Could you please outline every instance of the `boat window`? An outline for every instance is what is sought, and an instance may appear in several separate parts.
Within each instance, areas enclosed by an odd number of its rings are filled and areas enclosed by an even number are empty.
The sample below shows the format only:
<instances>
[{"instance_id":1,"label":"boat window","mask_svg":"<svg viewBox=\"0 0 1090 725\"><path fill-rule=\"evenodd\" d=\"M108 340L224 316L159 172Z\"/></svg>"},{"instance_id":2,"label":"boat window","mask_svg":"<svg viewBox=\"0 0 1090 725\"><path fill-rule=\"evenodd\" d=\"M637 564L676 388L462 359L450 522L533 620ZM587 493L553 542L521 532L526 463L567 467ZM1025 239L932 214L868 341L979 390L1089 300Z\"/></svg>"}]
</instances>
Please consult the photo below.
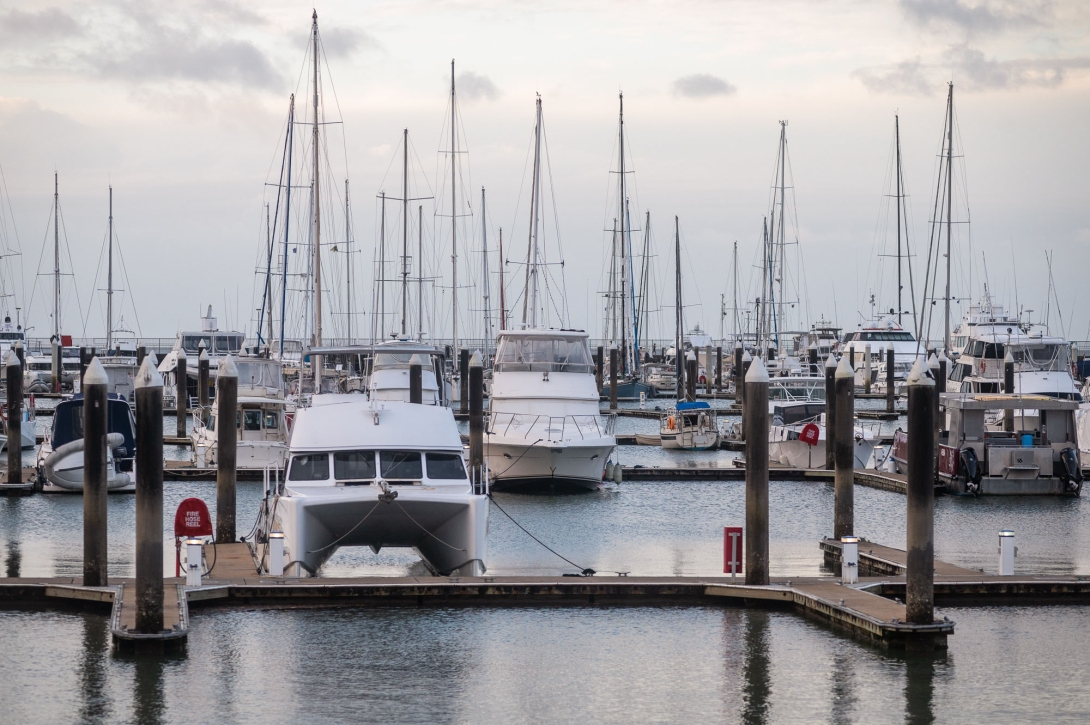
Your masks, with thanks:
<instances>
[{"instance_id":1,"label":"boat window","mask_svg":"<svg viewBox=\"0 0 1090 725\"><path fill-rule=\"evenodd\" d=\"M312 481L327 480L329 476L329 455L325 453L318 453L314 454L300 455L292 457L289 480L296 481Z\"/></svg>"},{"instance_id":2,"label":"boat window","mask_svg":"<svg viewBox=\"0 0 1090 725\"><path fill-rule=\"evenodd\" d=\"M467 478L463 460L461 455L452 453L426 453L428 478L444 480L463 480Z\"/></svg>"},{"instance_id":3,"label":"boat window","mask_svg":"<svg viewBox=\"0 0 1090 725\"><path fill-rule=\"evenodd\" d=\"M208 431L215 431L216 417L215 415L211 415L208 420L207 427Z\"/></svg>"},{"instance_id":4,"label":"boat window","mask_svg":"<svg viewBox=\"0 0 1090 725\"><path fill-rule=\"evenodd\" d=\"M258 409L250 410L243 410L243 430L248 431L260 431L261 429L262 411Z\"/></svg>"},{"instance_id":5,"label":"boat window","mask_svg":"<svg viewBox=\"0 0 1090 725\"><path fill-rule=\"evenodd\" d=\"M281 367L276 361L236 360L239 384L243 386L280 388Z\"/></svg>"},{"instance_id":6,"label":"boat window","mask_svg":"<svg viewBox=\"0 0 1090 725\"><path fill-rule=\"evenodd\" d=\"M199 346L201 341L204 340L206 349L211 351L211 344L208 336L196 335L184 335L182 339L182 348L188 353L199 353Z\"/></svg>"},{"instance_id":7,"label":"boat window","mask_svg":"<svg viewBox=\"0 0 1090 725\"><path fill-rule=\"evenodd\" d=\"M1005 356L1005 345L1002 343L984 343L983 358L994 359L1003 359Z\"/></svg>"},{"instance_id":8,"label":"boat window","mask_svg":"<svg viewBox=\"0 0 1090 725\"><path fill-rule=\"evenodd\" d=\"M372 368L374 370L391 369L408 369L411 360L414 354L420 354L425 360L424 370L428 370L433 364L431 361L431 352L427 350L423 350L419 353L379 353L375 355Z\"/></svg>"},{"instance_id":9,"label":"boat window","mask_svg":"<svg viewBox=\"0 0 1090 725\"><path fill-rule=\"evenodd\" d=\"M421 462L421 456L420 452L381 451L381 467L382 477L388 479L419 479L423 478Z\"/></svg>"},{"instance_id":10,"label":"boat window","mask_svg":"<svg viewBox=\"0 0 1090 725\"><path fill-rule=\"evenodd\" d=\"M334 472L336 480L357 480L374 479L376 474L375 459L376 455L374 451L341 451L334 453Z\"/></svg>"},{"instance_id":11,"label":"boat window","mask_svg":"<svg viewBox=\"0 0 1090 725\"><path fill-rule=\"evenodd\" d=\"M502 341L495 360L495 368L496 372L509 371L556 372L591 373L592 369L591 359L587 339L583 337L572 338L566 337L548 337L535 335L523 337L515 336L505 336Z\"/></svg>"},{"instance_id":12,"label":"boat window","mask_svg":"<svg viewBox=\"0 0 1090 725\"><path fill-rule=\"evenodd\" d=\"M975 340L972 344L970 353L969 354L973 357L983 357L984 351L984 347L985 343L980 340Z\"/></svg>"},{"instance_id":13,"label":"boat window","mask_svg":"<svg viewBox=\"0 0 1090 725\"><path fill-rule=\"evenodd\" d=\"M265 411L264 416L264 429L275 430L279 428L279 416L277 412L273 411Z\"/></svg>"}]
</instances>

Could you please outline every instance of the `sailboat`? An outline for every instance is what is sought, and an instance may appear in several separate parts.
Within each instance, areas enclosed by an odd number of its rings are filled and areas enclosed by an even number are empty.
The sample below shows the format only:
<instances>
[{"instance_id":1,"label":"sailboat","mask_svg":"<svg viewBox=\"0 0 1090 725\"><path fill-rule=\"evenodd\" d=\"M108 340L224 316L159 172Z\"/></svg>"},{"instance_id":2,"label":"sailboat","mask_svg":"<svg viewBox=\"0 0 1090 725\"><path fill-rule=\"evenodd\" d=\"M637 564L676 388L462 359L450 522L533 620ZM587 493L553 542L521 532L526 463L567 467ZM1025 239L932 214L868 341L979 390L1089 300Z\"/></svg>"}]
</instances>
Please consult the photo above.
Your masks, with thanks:
<instances>
[{"instance_id":1,"label":"sailboat","mask_svg":"<svg viewBox=\"0 0 1090 725\"><path fill-rule=\"evenodd\" d=\"M618 129L619 167L616 173L618 178L617 199L617 216L614 220L610 261L610 287L607 297L607 336L620 352L616 398L620 400L638 400L641 396L654 397L657 389L641 379L640 330L639 322L641 318L637 300L631 234L632 229L627 181L627 175L632 172L626 170L623 93L619 93L619 120ZM612 398L609 376L604 376L603 398Z\"/></svg>"},{"instance_id":2,"label":"sailboat","mask_svg":"<svg viewBox=\"0 0 1090 725\"><path fill-rule=\"evenodd\" d=\"M716 411L705 401L693 400L686 392L691 382L685 363L690 360L696 361L695 351L691 349L685 354L682 342L683 316L679 220L675 215L675 292L676 296L675 337L675 358L677 389L677 402L660 416L660 446L665 449L704 450L718 447L720 436Z\"/></svg>"},{"instance_id":3,"label":"sailboat","mask_svg":"<svg viewBox=\"0 0 1090 725\"><path fill-rule=\"evenodd\" d=\"M579 330L548 328L542 299L556 300L558 291L550 289L541 236L543 115L540 95L536 102L533 175L521 329L499 332L485 442L485 456L495 490L583 491L596 489L601 482L608 459L617 443L614 434L615 416L601 414L587 332ZM563 328L564 311L558 311Z\"/></svg>"}]
</instances>

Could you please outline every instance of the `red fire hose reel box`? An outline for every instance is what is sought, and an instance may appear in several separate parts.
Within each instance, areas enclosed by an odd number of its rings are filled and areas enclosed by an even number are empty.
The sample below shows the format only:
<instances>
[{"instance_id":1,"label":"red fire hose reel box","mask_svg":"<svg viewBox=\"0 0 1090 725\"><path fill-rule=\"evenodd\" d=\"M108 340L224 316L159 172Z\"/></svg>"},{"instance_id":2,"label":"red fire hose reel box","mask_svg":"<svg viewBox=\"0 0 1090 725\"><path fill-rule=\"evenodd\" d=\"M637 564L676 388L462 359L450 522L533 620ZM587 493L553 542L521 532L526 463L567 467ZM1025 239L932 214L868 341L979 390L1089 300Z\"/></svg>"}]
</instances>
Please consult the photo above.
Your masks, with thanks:
<instances>
[{"instance_id":1,"label":"red fire hose reel box","mask_svg":"<svg viewBox=\"0 0 1090 725\"><path fill-rule=\"evenodd\" d=\"M810 446L815 446L819 442L820 434L820 430L818 426L813 423L809 423L804 426L799 435L800 440Z\"/></svg>"},{"instance_id":2,"label":"red fire hose reel box","mask_svg":"<svg viewBox=\"0 0 1090 725\"><path fill-rule=\"evenodd\" d=\"M176 549L176 576L180 576L180 539L214 535L211 518L207 505L200 499L191 497L184 500L180 503L175 515L174 530Z\"/></svg>"}]
</instances>

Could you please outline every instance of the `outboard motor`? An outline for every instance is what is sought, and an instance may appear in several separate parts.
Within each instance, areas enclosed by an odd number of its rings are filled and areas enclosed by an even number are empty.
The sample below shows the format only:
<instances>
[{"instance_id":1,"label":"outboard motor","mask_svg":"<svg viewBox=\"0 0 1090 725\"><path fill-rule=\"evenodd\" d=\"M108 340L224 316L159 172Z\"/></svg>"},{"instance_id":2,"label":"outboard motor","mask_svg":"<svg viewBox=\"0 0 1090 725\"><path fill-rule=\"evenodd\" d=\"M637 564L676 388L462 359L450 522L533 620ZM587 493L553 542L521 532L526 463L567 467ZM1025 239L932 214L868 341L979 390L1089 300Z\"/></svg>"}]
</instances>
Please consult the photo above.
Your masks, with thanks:
<instances>
[{"instance_id":1,"label":"outboard motor","mask_svg":"<svg viewBox=\"0 0 1090 725\"><path fill-rule=\"evenodd\" d=\"M959 473L965 482L967 491L971 493L976 494L980 492L980 484L982 477L982 473L975 449L967 447L960 450Z\"/></svg>"},{"instance_id":2,"label":"outboard motor","mask_svg":"<svg viewBox=\"0 0 1090 725\"><path fill-rule=\"evenodd\" d=\"M1066 488L1075 495L1079 495L1083 478L1078 453L1075 449L1070 447L1064 449L1060 452L1061 468L1061 475Z\"/></svg>"}]
</instances>

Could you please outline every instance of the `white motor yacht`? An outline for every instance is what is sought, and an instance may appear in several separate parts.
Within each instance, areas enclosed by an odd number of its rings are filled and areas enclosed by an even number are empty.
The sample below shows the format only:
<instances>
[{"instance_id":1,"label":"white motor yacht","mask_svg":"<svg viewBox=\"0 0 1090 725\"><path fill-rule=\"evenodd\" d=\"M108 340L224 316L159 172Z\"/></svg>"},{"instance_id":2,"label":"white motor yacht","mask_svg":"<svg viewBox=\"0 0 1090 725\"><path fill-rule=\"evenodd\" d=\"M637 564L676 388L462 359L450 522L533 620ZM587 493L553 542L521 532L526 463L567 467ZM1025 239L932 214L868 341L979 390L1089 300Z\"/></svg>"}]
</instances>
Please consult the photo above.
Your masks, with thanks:
<instances>
[{"instance_id":1,"label":"white motor yacht","mask_svg":"<svg viewBox=\"0 0 1090 725\"><path fill-rule=\"evenodd\" d=\"M209 304L207 315L201 318L202 327L201 331L183 331L178 333L172 350L164 356L158 367L159 372L164 375L164 408L170 410L175 406L178 386L175 373L179 356L184 354L187 359L186 370L188 380L185 385L186 392L191 400L197 397L198 360L202 341L210 362L210 385L214 383L220 361L227 355L240 355L245 339L244 332L219 331L217 320L212 314L212 308Z\"/></svg>"},{"instance_id":2,"label":"white motor yacht","mask_svg":"<svg viewBox=\"0 0 1090 725\"><path fill-rule=\"evenodd\" d=\"M573 330L529 329L499 333L484 451L495 490L525 489L568 490L591 490L597 488L602 479L606 463L616 444L614 434L615 416L600 413L587 332Z\"/></svg>"},{"instance_id":3,"label":"white motor yacht","mask_svg":"<svg viewBox=\"0 0 1090 725\"><path fill-rule=\"evenodd\" d=\"M884 393L887 379L886 365L888 348L894 349L894 366L895 393L900 393L917 356L921 353L921 347L912 332L904 329L896 320L894 314L864 323L859 330L847 333L838 347L840 354L851 358L854 351L856 386L865 386L865 377L867 370L866 360L868 351L871 359L870 367L872 390L877 393Z\"/></svg>"},{"instance_id":4,"label":"white motor yacht","mask_svg":"<svg viewBox=\"0 0 1090 725\"><path fill-rule=\"evenodd\" d=\"M434 574L478 576L485 572L488 501L485 482L470 482L463 456L463 446L451 410L441 406L367 400L366 396L350 394L315 395L310 406L297 411L293 428L287 477L262 503L255 554L267 572L266 546L270 532L284 532L286 573L316 575L324 563L342 546L370 546L376 553L383 547L412 547Z\"/></svg>"}]
</instances>

